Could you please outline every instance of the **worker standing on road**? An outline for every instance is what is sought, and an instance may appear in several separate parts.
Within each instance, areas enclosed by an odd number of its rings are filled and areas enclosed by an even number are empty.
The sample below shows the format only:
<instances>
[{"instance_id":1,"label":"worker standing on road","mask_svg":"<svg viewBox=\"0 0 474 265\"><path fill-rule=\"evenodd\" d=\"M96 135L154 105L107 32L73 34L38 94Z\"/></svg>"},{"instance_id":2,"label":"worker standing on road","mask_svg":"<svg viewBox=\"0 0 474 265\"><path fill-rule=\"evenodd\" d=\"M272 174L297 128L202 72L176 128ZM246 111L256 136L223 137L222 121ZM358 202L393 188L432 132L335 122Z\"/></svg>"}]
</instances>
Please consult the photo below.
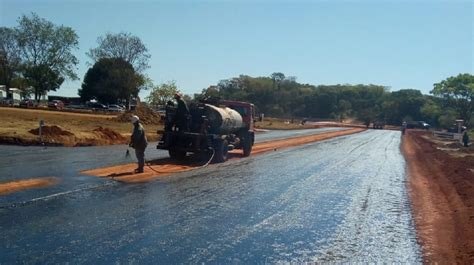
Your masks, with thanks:
<instances>
[{"instance_id":1,"label":"worker standing on road","mask_svg":"<svg viewBox=\"0 0 474 265\"><path fill-rule=\"evenodd\" d=\"M402 135L404 135L406 130L407 124L405 121L403 121L402 126Z\"/></svg>"},{"instance_id":2,"label":"worker standing on road","mask_svg":"<svg viewBox=\"0 0 474 265\"><path fill-rule=\"evenodd\" d=\"M134 130L131 136L130 148L131 147L135 149L135 153L138 161L138 167L139 168L135 169L135 173L143 173L144 171L144 166L145 162L144 153L148 143L147 140L144 128L143 127L140 123L139 117L135 115L131 115L131 121L134 126Z\"/></svg>"},{"instance_id":3,"label":"worker standing on road","mask_svg":"<svg viewBox=\"0 0 474 265\"><path fill-rule=\"evenodd\" d=\"M177 107L175 117L175 121L176 127L180 132L187 131L189 130L188 125L189 114L189 110L187 105L185 101L182 98L181 94L177 93L176 92L175 97L175 98L177 102Z\"/></svg>"}]
</instances>

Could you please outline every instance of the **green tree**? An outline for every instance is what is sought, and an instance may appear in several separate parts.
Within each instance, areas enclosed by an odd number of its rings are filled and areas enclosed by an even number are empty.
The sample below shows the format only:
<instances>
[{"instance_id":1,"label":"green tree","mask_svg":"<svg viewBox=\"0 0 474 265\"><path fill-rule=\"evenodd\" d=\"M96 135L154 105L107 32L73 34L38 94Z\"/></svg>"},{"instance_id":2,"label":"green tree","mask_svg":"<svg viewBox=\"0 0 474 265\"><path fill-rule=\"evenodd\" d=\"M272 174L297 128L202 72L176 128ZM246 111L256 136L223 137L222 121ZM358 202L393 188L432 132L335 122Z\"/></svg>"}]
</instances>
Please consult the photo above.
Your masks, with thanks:
<instances>
[{"instance_id":1,"label":"green tree","mask_svg":"<svg viewBox=\"0 0 474 265\"><path fill-rule=\"evenodd\" d=\"M23 76L16 76L11 82L11 87L18 88L20 91L22 97L29 97L34 91L33 87L29 84L28 80Z\"/></svg>"},{"instance_id":2,"label":"green tree","mask_svg":"<svg viewBox=\"0 0 474 265\"><path fill-rule=\"evenodd\" d=\"M338 100L337 113L339 116L339 118L341 121L345 119L349 114L352 107L351 103L347 100L343 99Z\"/></svg>"},{"instance_id":3,"label":"green tree","mask_svg":"<svg viewBox=\"0 0 474 265\"><path fill-rule=\"evenodd\" d=\"M466 73L454 77L450 77L438 83L434 83L434 89L430 92L434 95L444 99L446 101L446 105L451 106L458 112L460 118L464 120L468 123L470 122L474 108L474 76L470 74Z\"/></svg>"},{"instance_id":4,"label":"green tree","mask_svg":"<svg viewBox=\"0 0 474 265\"><path fill-rule=\"evenodd\" d=\"M420 114L422 115L422 120L426 121L427 122L433 126L439 126L439 118L442 114L443 112L441 104L432 96L425 96L425 101L423 105L420 110Z\"/></svg>"},{"instance_id":5,"label":"green tree","mask_svg":"<svg viewBox=\"0 0 474 265\"><path fill-rule=\"evenodd\" d=\"M387 93L387 87L382 86L378 85L361 85L351 86L347 87L351 90L351 93L353 93L354 97L351 101L353 108L354 115L361 121L362 121L366 124L369 124L377 119L384 119L382 109L383 101L386 97Z\"/></svg>"},{"instance_id":6,"label":"green tree","mask_svg":"<svg viewBox=\"0 0 474 265\"><path fill-rule=\"evenodd\" d=\"M273 83L274 88L276 88L280 89L280 83L285 79L285 75L283 73L279 72L275 72L271 74L271 76Z\"/></svg>"},{"instance_id":7,"label":"green tree","mask_svg":"<svg viewBox=\"0 0 474 265\"><path fill-rule=\"evenodd\" d=\"M443 128L450 128L455 126L455 121L457 117L457 112L453 109L448 108L448 109L443 110L443 112L439 117L438 124Z\"/></svg>"},{"instance_id":8,"label":"green tree","mask_svg":"<svg viewBox=\"0 0 474 265\"><path fill-rule=\"evenodd\" d=\"M95 48L91 48L87 54L95 63L102 58L120 58L131 64L137 73L141 73L149 67L149 60L151 56L148 52L147 48L139 37L135 36L130 33L121 32L116 34L108 33L104 36L100 36L97 40L99 46Z\"/></svg>"},{"instance_id":9,"label":"green tree","mask_svg":"<svg viewBox=\"0 0 474 265\"><path fill-rule=\"evenodd\" d=\"M216 85L212 85L207 88L203 89L202 90L200 94L195 94L194 97L197 100L201 100L207 98L219 98L220 96L220 94L217 86Z\"/></svg>"},{"instance_id":10,"label":"green tree","mask_svg":"<svg viewBox=\"0 0 474 265\"><path fill-rule=\"evenodd\" d=\"M12 80L19 75L18 74L21 69L21 65L20 48L18 44L17 32L14 29L5 27L0 27L0 83L6 86L8 94L8 88L12 87Z\"/></svg>"},{"instance_id":11,"label":"green tree","mask_svg":"<svg viewBox=\"0 0 474 265\"><path fill-rule=\"evenodd\" d=\"M89 69L86 74L81 88L78 92L82 100L88 101L86 100L96 99L103 103L110 104L118 102L120 100L125 100L128 106L132 97L137 97L139 90L137 86L138 81L137 76L132 65L120 58L102 58Z\"/></svg>"},{"instance_id":12,"label":"green tree","mask_svg":"<svg viewBox=\"0 0 474 265\"><path fill-rule=\"evenodd\" d=\"M64 79L59 72L55 71L46 64L41 64L39 65L30 65L26 66L23 74L26 79L31 86L33 86L35 95L35 99L38 100L41 95L44 91L56 90L60 87L64 80Z\"/></svg>"},{"instance_id":13,"label":"green tree","mask_svg":"<svg viewBox=\"0 0 474 265\"><path fill-rule=\"evenodd\" d=\"M78 48L78 36L72 28L64 26L56 26L51 22L39 17L37 14L33 13L29 16L23 15L18 20L19 25L16 28L18 44L21 52L21 57L26 69L25 76L27 76L30 83L34 86L36 100L43 93L51 90L56 91L65 79L77 80L75 72L75 68L78 63L77 58L73 55L72 51ZM46 77L41 75L46 73Z\"/></svg>"},{"instance_id":14,"label":"green tree","mask_svg":"<svg viewBox=\"0 0 474 265\"><path fill-rule=\"evenodd\" d=\"M146 90L153 87L153 84L150 78L145 74L145 70L149 68L149 60L151 56L149 53L147 48L140 38L129 33L122 32L120 33L107 33L105 36L101 36L97 38L98 47L90 49L86 54L91 58L94 63L103 58L119 58L127 62L132 65L136 76L136 83L138 90Z\"/></svg>"},{"instance_id":15,"label":"green tree","mask_svg":"<svg viewBox=\"0 0 474 265\"><path fill-rule=\"evenodd\" d=\"M386 95L384 100L382 109L384 113L386 121L391 124L395 124L400 125L403 121L406 116L410 116L413 120L421 120L422 116L421 113L421 109L425 101L425 98L419 90L411 89L401 89L403 90L395 91Z\"/></svg>"},{"instance_id":16,"label":"green tree","mask_svg":"<svg viewBox=\"0 0 474 265\"><path fill-rule=\"evenodd\" d=\"M147 103L154 107L161 107L165 106L166 102L170 100L173 100L175 94L180 92L179 91L178 87L177 89L176 82L174 81L169 81L156 86L154 86L149 95L146 99Z\"/></svg>"}]
</instances>

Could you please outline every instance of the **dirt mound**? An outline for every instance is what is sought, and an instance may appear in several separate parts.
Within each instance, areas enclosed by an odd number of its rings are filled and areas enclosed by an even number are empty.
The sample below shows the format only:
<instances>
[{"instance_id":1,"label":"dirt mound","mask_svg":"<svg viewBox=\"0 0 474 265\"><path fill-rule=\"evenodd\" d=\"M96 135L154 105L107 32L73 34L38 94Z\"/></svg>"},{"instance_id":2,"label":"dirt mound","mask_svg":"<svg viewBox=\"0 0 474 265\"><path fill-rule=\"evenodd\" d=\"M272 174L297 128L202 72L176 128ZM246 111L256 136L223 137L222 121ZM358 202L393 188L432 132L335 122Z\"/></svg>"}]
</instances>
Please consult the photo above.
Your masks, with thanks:
<instances>
[{"instance_id":1,"label":"dirt mound","mask_svg":"<svg viewBox=\"0 0 474 265\"><path fill-rule=\"evenodd\" d=\"M147 125L150 124L157 124L161 123L161 118L159 114L152 109L144 106L139 106L141 107L137 107L135 110L129 111L128 111L116 117L115 120L121 122L130 122L130 119L132 115L137 115L142 123Z\"/></svg>"},{"instance_id":2,"label":"dirt mound","mask_svg":"<svg viewBox=\"0 0 474 265\"><path fill-rule=\"evenodd\" d=\"M99 127L95 129L94 128L93 132L101 134L105 137L113 141L114 142L121 142L126 140L126 138L119 133L113 130L108 128Z\"/></svg>"},{"instance_id":3,"label":"dirt mound","mask_svg":"<svg viewBox=\"0 0 474 265\"><path fill-rule=\"evenodd\" d=\"M74 134L73 133L66 130L64 130L60 127L56 125L53 125L49 126L43 126L42 129L42 134L46 136L74 136ZM35 135L39 135L39 128L35 129L33 129L29 131L31 133Z\"/></svg>"}]
</instances>

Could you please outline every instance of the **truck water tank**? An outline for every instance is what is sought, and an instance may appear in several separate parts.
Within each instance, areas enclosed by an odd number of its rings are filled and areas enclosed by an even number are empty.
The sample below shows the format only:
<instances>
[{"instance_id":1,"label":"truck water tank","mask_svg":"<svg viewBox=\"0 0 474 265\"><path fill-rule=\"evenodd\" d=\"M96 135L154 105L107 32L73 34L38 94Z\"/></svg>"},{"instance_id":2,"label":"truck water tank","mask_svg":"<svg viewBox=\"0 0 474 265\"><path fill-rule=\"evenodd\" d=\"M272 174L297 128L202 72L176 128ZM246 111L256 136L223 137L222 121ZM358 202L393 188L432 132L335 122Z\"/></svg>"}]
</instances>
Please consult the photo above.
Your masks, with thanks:
<instances>
[{"instance_id":1,"label":"truck water tank","mask_svg":"<svg viewBox=\"0 0 474 265\"><path fill-rule=\"evenodd\" d=\"M209 104L205 104L205 114L209 120L210 130L213 133L228 133L235 132L243 127L242 116L236 111L230 108L226 107L219 107Z\"/></svg>"}]
</instances>

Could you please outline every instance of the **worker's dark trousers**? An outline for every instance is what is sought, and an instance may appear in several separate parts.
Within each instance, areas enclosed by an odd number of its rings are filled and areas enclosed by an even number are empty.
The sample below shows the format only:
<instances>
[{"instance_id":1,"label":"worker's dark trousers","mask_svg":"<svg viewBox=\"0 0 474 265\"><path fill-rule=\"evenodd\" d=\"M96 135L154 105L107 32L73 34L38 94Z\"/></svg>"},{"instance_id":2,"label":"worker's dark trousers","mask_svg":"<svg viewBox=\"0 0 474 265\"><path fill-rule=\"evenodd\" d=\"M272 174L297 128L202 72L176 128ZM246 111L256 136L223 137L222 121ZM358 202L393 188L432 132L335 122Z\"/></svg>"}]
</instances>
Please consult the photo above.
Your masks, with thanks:
<instances>
[{"instance_id":1,"label":"worker's dark trousers","mask_svg":"<svg viewBox=\"0 0 474 265\"><path fill-rule=\"evenodd\" d=\"M139 170L143 170L144 168L145 161L144 159L144 155L145 149L135 149L136 159L137 157L138 163L138 168Z\"/></svg>"}]
</instances>

